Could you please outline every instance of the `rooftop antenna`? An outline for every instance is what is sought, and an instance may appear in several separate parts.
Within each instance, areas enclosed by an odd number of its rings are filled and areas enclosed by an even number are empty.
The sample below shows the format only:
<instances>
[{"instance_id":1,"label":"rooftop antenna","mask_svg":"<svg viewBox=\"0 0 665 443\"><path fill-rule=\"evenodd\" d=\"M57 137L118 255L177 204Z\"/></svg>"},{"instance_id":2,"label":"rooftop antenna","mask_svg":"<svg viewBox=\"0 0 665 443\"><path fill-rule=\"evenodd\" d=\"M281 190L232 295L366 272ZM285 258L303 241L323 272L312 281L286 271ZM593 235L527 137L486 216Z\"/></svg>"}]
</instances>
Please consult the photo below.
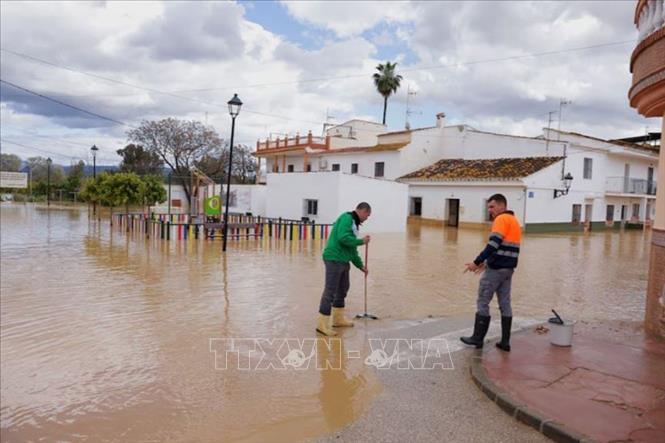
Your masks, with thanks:
<instances>
[{"instance_id":1,"label":"rooftop antenna","mask_svg":"<svg viewBox=\"0 0 665 443\"><path fill-rule=\"evenodd\" d=\"M572 101L562 98L561 97L559 106L558 127L558 132L560 132L561 128L562 115L563 107L567 105L572 104ZM560 134L557 134L557 140L560 140Z\"/></svg>"},{"instance_id":2,"label":"rooftop antenna","mask_svg":"<svg viewBox=\"0 0 665 443\"><path fill-rule=\"evenodd\" d=\"M548 122L546 140L546 155L549 155L549 150L550 132L552 120L552 116L557 113L556 109L555 111L549 111L548 114Z\"/></svg>"},{"instance_id":3,"label":"rooftop antenna","mask_svg":"<svg viewBox=\"0 0 665 443\"><path fill-rule=\"evenodd\" d=\"M572 103L572 101L567 100L564 98L560 98L559 113L558 128L557 137L557 141L561 140L560 139L560 130L562 118L562 113L563 107ZM567 153L567 148L568 144L564 143L563 159L562 164L562 170L561 177L564 181L565 173L565 169Z\"/></svg>"},{"instance_id":4,"label":"rooftop antenna","mask_svg":"<svg viewBox=\"0 0 665 443\"><path fill-rule=\"evenodd\" d=\"M329 127L335 126L335 124L331 123L330 123L335 117L329 114L329 108L326 108L326 120L324 124L323 125L323 129L322 136L325 136L328 128Z\"/></svg>"},{"instance_id":5,"label":"rooftop antenna","mask_svg":"<svg viewBox=\"0 0 665 443\"><path fill-rule=\"evenodd\" d=\"M417 95L417 91L411 91L410 86L411 85L407 85L407 98L406 102L405 123L405 129L408 130L410 129L409 115L414 114L420 115L423 113L416 111L412 111L410 107L410 100L411 96L415 96Z\"/></svg>"}]
</instances>

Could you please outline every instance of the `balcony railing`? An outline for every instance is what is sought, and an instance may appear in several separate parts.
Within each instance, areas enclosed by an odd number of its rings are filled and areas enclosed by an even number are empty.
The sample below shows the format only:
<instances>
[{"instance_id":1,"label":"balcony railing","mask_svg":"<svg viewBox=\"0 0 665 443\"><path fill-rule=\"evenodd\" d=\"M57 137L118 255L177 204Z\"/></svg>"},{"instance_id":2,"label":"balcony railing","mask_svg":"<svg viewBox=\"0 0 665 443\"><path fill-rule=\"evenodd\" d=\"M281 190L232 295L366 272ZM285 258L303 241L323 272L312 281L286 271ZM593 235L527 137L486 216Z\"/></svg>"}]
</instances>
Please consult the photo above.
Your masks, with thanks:
<instances>
[{"instance_id":1,"label":"balcony railing","mask_svg":"<svg viewBox=\"0 0 665 443\"><path fill-rule=\"evenodd\" d=\"M330 136L323 137L313 136L310 131L306 136L295 135L297 136L291 138L287 137L274 139L275 140L267 139L265 141L257 140L257 151L287 148L291 147L308 146L321 149L330 149Z\"/></svg>"},{"instance_id":2,"label":"balcony railing","mask_svg":"<svg viewBox=\"0 0 665 443\"><path fill-rule=\"evenodd\" d=\"M644 179L638 179L627 177L608 177L606 183L606 192L611 193L631 194L650 195L656 195L656 181L652 181Z\"/></svg>"}]
</instances>

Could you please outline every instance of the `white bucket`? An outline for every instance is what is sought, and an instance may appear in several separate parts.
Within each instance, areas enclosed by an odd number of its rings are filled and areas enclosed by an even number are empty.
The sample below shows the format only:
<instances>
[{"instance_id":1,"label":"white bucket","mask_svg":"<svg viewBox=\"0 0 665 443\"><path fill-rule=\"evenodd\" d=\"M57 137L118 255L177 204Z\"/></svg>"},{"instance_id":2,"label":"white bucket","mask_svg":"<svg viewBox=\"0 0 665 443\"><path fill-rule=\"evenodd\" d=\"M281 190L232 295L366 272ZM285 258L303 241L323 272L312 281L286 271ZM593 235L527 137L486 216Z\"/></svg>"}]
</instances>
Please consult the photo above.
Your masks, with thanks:
<instances>
[{"instance_id":1,"label":"white bucket","mask_svg":"<svg viewBox=\"0 0 665 443\"><path fill-rule=\"evenodd\" d=\"M562 346L566 347L572 345L573 334L574 326L577 321L565 320L564 324L560 324L552 323L549 324L551 333L550 340L551 344L558 346Z\"/></svg>"}]
</instances>

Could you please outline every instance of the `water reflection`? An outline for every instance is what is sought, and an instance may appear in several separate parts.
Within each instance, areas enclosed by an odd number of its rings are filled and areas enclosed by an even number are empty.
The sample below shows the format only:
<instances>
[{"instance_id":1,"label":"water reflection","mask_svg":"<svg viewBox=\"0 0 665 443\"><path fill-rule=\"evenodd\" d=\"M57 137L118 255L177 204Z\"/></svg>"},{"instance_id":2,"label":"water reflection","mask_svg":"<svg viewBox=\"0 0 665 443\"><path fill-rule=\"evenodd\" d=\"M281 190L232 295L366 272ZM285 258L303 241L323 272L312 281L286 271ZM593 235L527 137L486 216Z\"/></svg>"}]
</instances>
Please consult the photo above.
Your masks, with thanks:
<instances>
[{"instance_id":1,"label":"water reflection","mask_svg":"<svg viewBox=\"0 0 665 443\"><path fill-rule=\"evenodd\" d=\"M359 351L359 359L342 359L342 370L252 373L236 370L215 371L208 339L224 337L314 337L313 326L324 277L320 242L287 242L266 237L230 243L228 255L222 255L220 241L165 241L109 228L108 218L89 220L84 209L1 204L0 361L3 388L0 424L3 441L48 440L108 440L267 441L279 435L287 441L316 436L346 424L367 408L380 389L373 372L363 364L366 341L363 324L344 332L344 344L322 350L331 354ZM578 318L642 319L646 284L649 234L637 231L563 235L526 235L514 286L514 309L518 315L547 315L551 307ZM406 234L376 234L370 246L369 310L384 319L473 314L478 277L462 273L464 263L473 259L486 241L486 232L411 225ZM353 271L347 307L351 313L363 311L363 275Z\"/></svg>"}]
</instances>

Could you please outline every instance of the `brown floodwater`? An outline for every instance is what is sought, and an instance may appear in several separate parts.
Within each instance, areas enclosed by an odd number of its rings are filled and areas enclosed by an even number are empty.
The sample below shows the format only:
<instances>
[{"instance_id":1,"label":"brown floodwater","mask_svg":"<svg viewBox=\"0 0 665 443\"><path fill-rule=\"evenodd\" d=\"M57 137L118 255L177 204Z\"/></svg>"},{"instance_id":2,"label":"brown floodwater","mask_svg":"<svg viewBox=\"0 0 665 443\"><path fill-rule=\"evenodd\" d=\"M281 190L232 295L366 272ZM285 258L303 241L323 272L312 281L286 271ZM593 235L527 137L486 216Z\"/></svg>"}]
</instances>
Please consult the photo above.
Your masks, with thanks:
<instances>
[{"instance_id":1,"label":"brown floodwater","mask_svg":"<svg viewBox=\"0 0 665 443\"><path fill-rule=\"evenodd\" d=\"M108 219L89 221L87 208L1 204L0 344L1 386L0 427L3 441L43 440L146 441L290 441L317 436L340 428L364 412L382 388L373 369L359 360L342 360L341 369L269 371L216 370L210 338L312 338L323 277L320 242L281 242L266 238L231 242L226 257L221 254L221 241L165 241L109 228ZM580 234L527 235L512 289L515 315L546 318L553 307L565 316L588 320L601 319L640 320L643 316L650 233L639 231ZM407 233L374 235L370 247L368 293L369 311L380 316L383 325L395 320L473 314L478 276L462 273L463 264L473 259L486 241L486 232L410 226ZM363 275L354 271L347 307L352 313L363 312ZM344 331L344 343L334 343L327 352L333 356L345 350L333 348L362 342L363 326Z\"/></svg>"}]
</instances>

